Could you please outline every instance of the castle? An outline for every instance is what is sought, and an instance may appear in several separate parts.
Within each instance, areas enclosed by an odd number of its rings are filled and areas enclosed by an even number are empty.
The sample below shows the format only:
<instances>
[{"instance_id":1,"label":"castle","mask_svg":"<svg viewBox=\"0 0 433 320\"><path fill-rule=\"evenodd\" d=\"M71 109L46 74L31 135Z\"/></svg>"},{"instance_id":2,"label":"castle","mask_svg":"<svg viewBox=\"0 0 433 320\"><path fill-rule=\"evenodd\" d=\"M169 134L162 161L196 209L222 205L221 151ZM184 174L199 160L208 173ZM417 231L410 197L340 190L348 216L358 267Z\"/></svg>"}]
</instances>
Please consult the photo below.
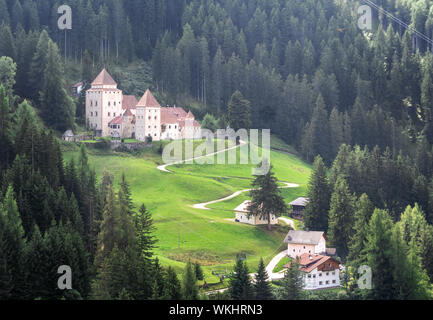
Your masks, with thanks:
<instances>
[{"instance_id":1,"label":"castle","mask_svg":"<svg viewBox=\"0 0 433 320\"><path fill-rule=\"evenodd\" d=\"M86 116L88 128L95 130L97 136L119 138L134 138L140 141L146 141L150 136L153 141L201 138L201 127L191 112L186 112L183 108L175 107L162 107L148 89L138 102L135 96L127 95L123 95L123 91L117 88L117 84L108 72L104 68L91 84L91 88L86 91Z\"/></svg>"}]
</instances>

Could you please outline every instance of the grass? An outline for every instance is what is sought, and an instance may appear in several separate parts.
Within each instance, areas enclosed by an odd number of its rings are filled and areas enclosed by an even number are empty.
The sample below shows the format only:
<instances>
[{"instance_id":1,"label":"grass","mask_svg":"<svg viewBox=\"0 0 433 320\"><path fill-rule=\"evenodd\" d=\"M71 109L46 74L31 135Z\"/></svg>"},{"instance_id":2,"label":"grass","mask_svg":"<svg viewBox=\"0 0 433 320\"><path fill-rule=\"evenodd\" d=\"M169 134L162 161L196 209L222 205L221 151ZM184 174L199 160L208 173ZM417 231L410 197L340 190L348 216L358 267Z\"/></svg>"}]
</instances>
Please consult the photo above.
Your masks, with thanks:
<instances>
[{"instance_id":1,"label":"grass","mask_svg":"<svg viewBox=\"0 0 433 320\"><path fill-rule=\"evenodd\" d=\"M273 270L274 273L277 273L283 270L285 265L289 263L292 259L291 258L286 256L287 257L285 257L279 261L279 262L275 267Z\"/></svg>"},{"instance_id":2,"label":"grass","mask_svg":"<svg viewBox=\"0 0 433 320\"><path fill-rule=\"evenodd\" d=\"M147 149L136 155L107 151L89 150L89 159L91 166L95 168L99 178L105 169L114 175L116 184L120 181L120 175L124 172L130 185L134 204L138 207L143 202L153 214L159 246L155 251L162 265L169 265L180 272L188 259L202 265L207 283L217 283L220 279L212 271L222 273L232 269L237 254L241 253L246 255L250 271L255 272L261 256L267 264L276 254L284 249L283 240L287 232L287 227L276 226L273 231L268 231L265 226L257 227L236 223L227 219L234 219L233 208L245 200L249 194L243 194L229 201L208 206L214 210L200 210L192 208L193 204L214 200L228 196L241 189L249 189L253 179L251 172L253 165L221 165L217 164L197 165L175 165L167 168L175 173L164 173L155 168L162 163L161 157L157 152L159 144L155 142L153 147ZM288 203L305 192L310 173L310 167L294 156L272 151L271 161L278 180L300 184L299 188L283 189L282 194ZM64 153L65 161L77 156L77 148Z\"/></svg>"}]
</instances>

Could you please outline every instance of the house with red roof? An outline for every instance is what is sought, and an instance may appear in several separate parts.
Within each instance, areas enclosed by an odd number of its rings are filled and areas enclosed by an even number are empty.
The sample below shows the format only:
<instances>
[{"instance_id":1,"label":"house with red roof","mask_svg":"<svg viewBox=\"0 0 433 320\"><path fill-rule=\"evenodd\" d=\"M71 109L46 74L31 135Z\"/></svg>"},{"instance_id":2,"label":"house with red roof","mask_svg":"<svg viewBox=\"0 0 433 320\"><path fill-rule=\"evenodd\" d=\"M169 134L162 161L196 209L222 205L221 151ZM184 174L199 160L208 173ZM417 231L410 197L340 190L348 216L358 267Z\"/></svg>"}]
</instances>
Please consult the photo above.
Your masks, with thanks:
<instances>
[{"instance_id":1,"label":"house with red roof","mask_svg":"<svg viewBox=\"0 0 433 320\"><path fill-rule=\"evenodd\" d=\"M304 288L306 290L315 290L336 287L340 287L340 262L330 256L304 253L296 259L303 276ZM290 268L291 262L283 267L286 268Z\"/></svg>"},{"instance_id":2,"label":"house with red roof","mask_svg":"<svg viewBox=\"0 0 433 320\"><path fill-rule=\"evenodd\" d=\"M86 115L88 128L94 130L98 136L109 137L134 138L141 141L146 141L150 136L154 141L163 140L169 140L201 138L201 127L199 123L191 112L186 112L183 108L175 107L161 107L149 89L145 92L139 101L133 95L123 95L122 90L118 89L118 85L105 68L104 68L91 84L91 88L86 91Z\"/></svg>"}]
</instances>

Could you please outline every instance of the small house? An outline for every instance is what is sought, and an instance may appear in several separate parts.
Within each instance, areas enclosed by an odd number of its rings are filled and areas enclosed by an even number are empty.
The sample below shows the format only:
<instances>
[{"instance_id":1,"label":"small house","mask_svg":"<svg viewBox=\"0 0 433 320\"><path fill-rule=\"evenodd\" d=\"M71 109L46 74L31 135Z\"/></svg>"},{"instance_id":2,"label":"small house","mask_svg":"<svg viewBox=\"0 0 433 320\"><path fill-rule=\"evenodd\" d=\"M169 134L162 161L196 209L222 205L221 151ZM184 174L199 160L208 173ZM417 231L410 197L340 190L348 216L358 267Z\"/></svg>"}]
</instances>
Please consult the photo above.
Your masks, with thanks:
<instances>
[{"instance_id":1,"label":"small house","mask_svg":"<svg viewBox=\"0 0 433 320\"><path fill-rule=\"evenodd\" d=\"M75 136L73 132L71 131L73 130L67 130L62 136L62 140L64 141L71 142L75 142Z\"/></svg>"},{"instance_id":2,"label":"small house","mask_svg":"<svg viewBox=\"0 0 433 320\"><path fill-rule=\"evenodd\" d=\"M304 290L315 290L336 287L340 286L340 262L331 257L323 255L316 255L305 253L299 257L298 262L303 276ZM284 266L284 268L290 268L290 263Z\"/></svg>"},{"instance_id":3,"label":"small house","mask_svg":"<svg viewBox=\"0 0 433 320\"><path fill-rule=\"evenodd\" d=\"M301 219L303 218L303 214L306 207L309 202L309 199L304 197L301 197L289 203L290 206L292 206L292 211L291 213L293 218L297 219Z\"/></svg>"},{"instance_id":4,"label":"small house","mask_svg":"<svg viewBox=\"0 0 433 320\"><path fill-rule=\"evenodd\" d=\"M290 230L285 239L284 238L284 243L288 243L288 256L294 258L298 257L305 253L310 254L319 254L326 253L326 237L324 232L318 231L302 231Z\"/></svg>"},{"instance_id":5,"label":"small house","mask_svg":"<svg viewBox=\"0 0 433 320\"><path fill-rule=\"evenodd\" d=\"M254 225L267 225L268 221L267 217L254 216L252 215L249 216L249 212L248 207L250 206L251 202L252 201L247 200L234 209L235 213L235 221L237 222L249 224ZM271 219L270 223L273 225L278 224L278 218L273 214L271 214Z\"/></svg>"}]
</instances>

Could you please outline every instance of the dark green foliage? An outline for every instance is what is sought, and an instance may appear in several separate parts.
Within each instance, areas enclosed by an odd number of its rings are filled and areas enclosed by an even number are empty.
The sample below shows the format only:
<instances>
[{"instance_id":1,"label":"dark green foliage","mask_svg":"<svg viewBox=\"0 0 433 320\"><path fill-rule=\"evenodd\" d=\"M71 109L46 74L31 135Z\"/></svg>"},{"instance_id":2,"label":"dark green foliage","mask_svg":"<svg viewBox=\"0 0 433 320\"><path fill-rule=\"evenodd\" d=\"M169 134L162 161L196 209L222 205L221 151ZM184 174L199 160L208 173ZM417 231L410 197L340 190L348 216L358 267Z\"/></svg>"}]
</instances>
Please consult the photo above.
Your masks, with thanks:
<instances>
[{"instance_id":1,"label":"dark green foliage","mask_svg":"<svg viewBox=\"0 0 433 320\"><path fill-rule=\"evenodd\" d=\"M310 201L306 207L304 214L304 221L305 227L312 231L328 231L328 211L330 207L331 189L327 176L327 171L322 159L319 155L315 161L313 167L313 172L310 179L308 187L308 197Z\"/></svg>"},{"instance_id":2,"label":"dark green foliage","mask_svg":"<svg viewBox=\"0 0 433 320\"><path fill-rule=\"evenodd\" d=\"M282 282L282 286L277 290L277 296L279 300L299 300L303 299L304 294L303 293L303 277L301 272L297 261L293 260L290 264L290 268L286 271L285 276Z\"/></svg>"},{"instance_id":3,"label":"dark green foliage","mask_svg":"<svg viewBox=\"0 0 433 320\"><path fill-rule=\"evenodd\" d=\"M198 298L198 291L197 280L194 265L189 261L188 261L185 267L182 279L182 295L185 300L197 300Z\"/></svg>"},{"instance_id":4,"label":"dark green foliage","mask_svg":"<svg viewBox=\"0 0 433 320\"><path fill-rule=\"evenodd\" d=\"M253 292L253 288L249 274L249 271L246 262L238 258L235 267L233 273L230 278L229 288L229 292L232 299L237 300L247 300L252 299L254 294Z\"/></svg>"},{"instance_id":5,"label":"dark green foliage","mask_svg":"<svg viewBox=\"0 0 433 320\"><path fill-rule=\"evenodd\" d=\"M232 128L236 131L240 129L246 129L248 130L251 126L251 111L250 102L244 98L241 92L237 91L232 95L227 107L229 123L231 128Z\"/></svg>"},{"instance_id":6,"label":"dark green foliage","mask_svg":"<svg viewBox=\"0 0 433 320\"><path fill-rule=\"evenodd\" d=\"M255 276L255 281L254 285L255 297L256 300L270 300L274 298L272 291L271 286L268 280L268 275L264 263L263 259L261 259L259 265L258 270Z\"/></svg>"},{"instance_id":7,"label":"dark green foliage","mask_svg":"<svg viewBox=\"0 0 433 320\"><path fill-rule=\"evenodd\" d=\"M252 199L251 203L248 209L251 215L257 216L268 221L268 229L271 230L271 225L272 213L276 218L289 210L281 195L281 192L278 185L278 181L273 172L272 167L268 162L264 162L264 168L268 168L268 172L264 175L258 175L252 183L252 190L249 192Z\"/></svg>"}]
</instances>

